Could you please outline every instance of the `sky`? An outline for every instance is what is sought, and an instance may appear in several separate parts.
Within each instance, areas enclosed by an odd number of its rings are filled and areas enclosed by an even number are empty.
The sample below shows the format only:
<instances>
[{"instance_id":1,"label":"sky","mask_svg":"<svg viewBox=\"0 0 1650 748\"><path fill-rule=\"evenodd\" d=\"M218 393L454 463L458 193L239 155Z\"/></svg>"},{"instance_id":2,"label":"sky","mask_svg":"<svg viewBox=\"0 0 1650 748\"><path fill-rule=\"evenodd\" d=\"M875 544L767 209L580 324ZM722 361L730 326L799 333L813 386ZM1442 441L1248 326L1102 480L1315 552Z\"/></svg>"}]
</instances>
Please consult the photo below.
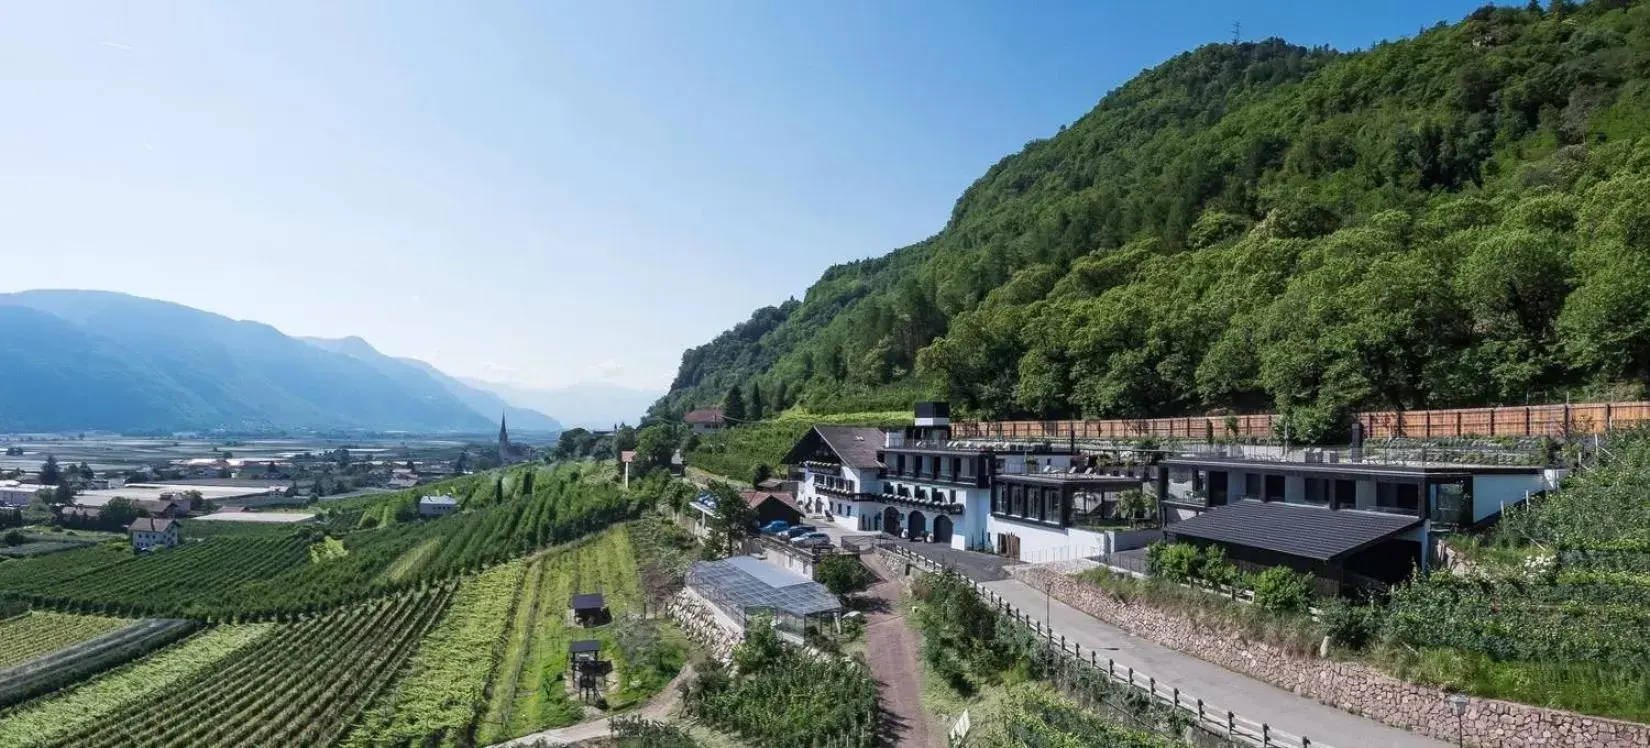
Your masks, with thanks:
<instances>
[{"instance_id":1,"label":"sky","mask_svg":"<svg viewBox=\"0 0 1650 748\"><path fill-rule=\"evenodd\" d=\"M388 354L421 358L450 373L536 388L600 382L663 390L687 347L702 344L759 308L798 296L831 264L883 254L941 229L958 195L994 162L1083 115L1109 90L1176 53L1210 42L1278 36L1299 44L1351 50L1462 17L1482 2L1427 0L1353 3L1300 0L1105 2L942 0L795 0L371 2L89 2L10 3L0 17L0 289L97 288L163 299L309 336L361 336Z\"/></svg>"}]
</instances>

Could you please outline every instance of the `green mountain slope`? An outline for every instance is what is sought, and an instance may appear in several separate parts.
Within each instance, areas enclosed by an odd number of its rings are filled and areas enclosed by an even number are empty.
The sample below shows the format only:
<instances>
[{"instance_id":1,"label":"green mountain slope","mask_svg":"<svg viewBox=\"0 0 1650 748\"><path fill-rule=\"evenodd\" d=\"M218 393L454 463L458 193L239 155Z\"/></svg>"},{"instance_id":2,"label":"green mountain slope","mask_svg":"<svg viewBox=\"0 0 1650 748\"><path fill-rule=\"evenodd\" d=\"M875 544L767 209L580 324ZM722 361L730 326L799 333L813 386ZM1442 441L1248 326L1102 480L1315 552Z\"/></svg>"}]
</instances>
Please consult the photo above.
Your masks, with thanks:
<instances>
[{"instance_id":1,"label":"green mountain slope","mask_svg":"<svg viewBox=\"0 0 1650 748\"><path fill-rule=\"evenodd\" d=\"M42 290L0 294L0 354L7 363L0 370L0 432L104 429L129 432L216 429L239 431L300 428L486 432L497 427L497 420L476 413L427 376L421 382L389 376L354 357L318 348L260 323L235 320L172 303L100 291Z\"/></svg>"},{"instance_id":2,"label":"green mountain slope","mask_svg":"<svg viewBox=\"0 0 1650 748\"><path fill-rule=\"evenodd\" d=\"M719 401L731 386L758 385L768 407L802 404L815 411L902 407L921 394L946 397L967 413L988 416L1142 416L1279 407L1304 435L1326 432L1349 408L1430 407L1632 393L1650 371L1650 127L1650 3L1625 0L1560 3L1547 8L1488 8L1411 38L1348 55L1269 42L1204 46L1140 74L1060 133L999 162L963 194L944 230L922 243L827 270L802 301L759 310L750 321L687 353L670 393L654 406L659 415Z\"/></svg>"}]
</instances>

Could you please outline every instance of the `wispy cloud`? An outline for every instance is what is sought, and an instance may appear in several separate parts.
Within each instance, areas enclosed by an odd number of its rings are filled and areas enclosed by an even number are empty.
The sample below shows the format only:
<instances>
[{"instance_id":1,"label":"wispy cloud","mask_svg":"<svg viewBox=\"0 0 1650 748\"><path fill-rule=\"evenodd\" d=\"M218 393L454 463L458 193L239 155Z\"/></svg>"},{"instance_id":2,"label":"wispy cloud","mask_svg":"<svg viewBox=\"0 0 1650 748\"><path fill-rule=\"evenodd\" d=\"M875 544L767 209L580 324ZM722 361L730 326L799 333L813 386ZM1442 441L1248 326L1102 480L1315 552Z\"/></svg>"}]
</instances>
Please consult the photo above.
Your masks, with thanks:
<instances>
[{"instance_id":1,"label":"wispy cloud","mask_svg":"<svg viewBox=\"0 0 1650 748\"><path fill-rule=\"evenodd\" d=\"M99 44L103 46L124 51L135 51L135 48L129 45L124 44L112 41L100 41Z\"/></svg>"},{"instance_id":2,"label":"wispy cloud","mask_svg":"<svg viewBox=\"0 0 1650 748\"><path fill-rule=\"evenodd\" d=\"M587 374L600 380L607 381L612 380L624 371L624 365L613 359L607 359L587 367Z\"/></svg>"}]
</instances>

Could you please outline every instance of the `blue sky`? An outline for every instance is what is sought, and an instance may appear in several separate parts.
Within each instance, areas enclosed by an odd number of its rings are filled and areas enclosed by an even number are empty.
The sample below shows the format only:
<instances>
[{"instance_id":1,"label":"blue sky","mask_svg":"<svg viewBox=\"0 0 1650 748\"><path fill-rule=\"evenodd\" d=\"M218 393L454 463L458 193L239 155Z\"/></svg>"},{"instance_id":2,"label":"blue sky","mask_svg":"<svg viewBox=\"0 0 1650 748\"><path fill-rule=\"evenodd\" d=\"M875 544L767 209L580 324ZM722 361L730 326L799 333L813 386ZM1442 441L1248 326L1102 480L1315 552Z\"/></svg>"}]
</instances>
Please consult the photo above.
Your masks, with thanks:
<instances>
[{"instance_id":1,"label":"blue sky","mask_svg":"<svg viewBox=\"0 0 1650 748\"><path fill-rule=\"evenodd\" d=\"M0 28L0 291L47 287L101 288L160 298L277 326L292 335L362 336L387 353L423 358L449 372L537 387L597 381L663 389L685 347L700 344L760 307L801 293L829 264L884 253L937 231L963 189L997 160L1082 115L1108 90L1180 51L1229 37L1237 20L1246 39L1278 35L1295 43L1353 49L1462 16L1481 3L1434 0L1379 2L957 2L953 0L723 0L696 2L281 2L27 3L12 6Z\"/></svg>"}]
</instances>

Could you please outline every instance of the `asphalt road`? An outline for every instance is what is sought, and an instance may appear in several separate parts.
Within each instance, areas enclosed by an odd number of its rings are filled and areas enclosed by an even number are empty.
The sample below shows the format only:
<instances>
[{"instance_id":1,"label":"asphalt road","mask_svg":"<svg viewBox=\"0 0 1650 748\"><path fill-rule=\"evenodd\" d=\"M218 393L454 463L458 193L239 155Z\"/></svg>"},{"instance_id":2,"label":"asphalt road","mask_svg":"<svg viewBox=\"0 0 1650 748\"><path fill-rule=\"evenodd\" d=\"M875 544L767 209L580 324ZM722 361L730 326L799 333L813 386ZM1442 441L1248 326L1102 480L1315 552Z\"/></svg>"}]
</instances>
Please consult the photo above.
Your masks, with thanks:
<instances>
[{"instance_id":1,"label":"asphalt road","mask_svg":"<svg viewBox=\"0 0 1650 748\"><path fill-rule=\"evenodd\" d=\"M1249 719L1264 722L1276 728L1334 748L1444 748L1448 744L1366 719L1247 677L1180 652L1143 640L1046 596L1044 592L1014 579L987 581L984 585L1013 605L1037 619L1052 624L1054 632L1081 646L1084 651L1096 651L1116 661L1118 667L1130 667L1223 710L1230 710Z\"/></svg>"}]
</instances>

